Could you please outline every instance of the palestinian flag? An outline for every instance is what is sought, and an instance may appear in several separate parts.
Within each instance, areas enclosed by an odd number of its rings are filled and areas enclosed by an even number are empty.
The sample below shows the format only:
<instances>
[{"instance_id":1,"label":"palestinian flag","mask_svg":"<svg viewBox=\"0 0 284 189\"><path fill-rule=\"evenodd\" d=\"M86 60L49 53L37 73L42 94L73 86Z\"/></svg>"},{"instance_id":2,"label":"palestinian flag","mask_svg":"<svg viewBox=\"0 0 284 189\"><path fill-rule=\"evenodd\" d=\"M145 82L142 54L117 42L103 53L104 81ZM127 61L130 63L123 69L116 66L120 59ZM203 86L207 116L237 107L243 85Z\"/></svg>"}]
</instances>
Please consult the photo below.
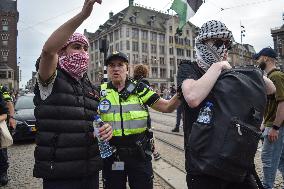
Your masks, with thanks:
<instances>
[{"instance_id":1,"label":"palestinian flag","mask_svg":"<svg viewBox=\"0 0 284 189\"><path fill-rule=\"evenodd\" d=\"M203 1L204 0L174 0L174 1L171 6L171 9L175 11L178 14L179 18L179 25L178 30L182 30L183 26L185 25L189 18L193 16L197 11L198 9L201 5Z\"/></svg>"}]
</instances>

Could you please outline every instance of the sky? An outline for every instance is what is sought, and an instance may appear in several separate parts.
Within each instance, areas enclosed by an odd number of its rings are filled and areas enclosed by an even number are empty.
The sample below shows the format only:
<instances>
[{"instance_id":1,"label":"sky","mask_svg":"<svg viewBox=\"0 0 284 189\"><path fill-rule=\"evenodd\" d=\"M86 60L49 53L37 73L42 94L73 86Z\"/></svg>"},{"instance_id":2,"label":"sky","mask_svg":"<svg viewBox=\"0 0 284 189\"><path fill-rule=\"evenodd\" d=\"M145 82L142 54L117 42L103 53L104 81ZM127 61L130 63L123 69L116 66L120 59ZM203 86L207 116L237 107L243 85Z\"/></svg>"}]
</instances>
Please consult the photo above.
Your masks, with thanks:
<instances>
[{"instance_id":1,"label":"sky","mask_svg":"<svg viewBox=\"0 0 284 189\"><path fill-rule=\"evenodd\" d=\"M213 19L222 21L233 33L236 42L241 42L241 23L246 31L243 39L243 43L249 44L253 45L256 51L260 50L264 47L270 46L273 47L273 43L271 33L271 28L281 27L284 23L282 16L284 13L284 0L205 0L205 1L194 16L189 21L200 28L205 22ZM70 18L79 13L85 0L18 0L19 21L18 24L18 45L17 50L18 62L21 72L21 78L20 87L24 87L29 79L32 77L32 71L35 71L35 62L40 53L44 43L54 30ZM129 2L128 0L103 0L102 5L95 4L94 9L90 17L78 28L77 32L83 32L85 28L89 32L95 32L101 24L102 24L108 19L110 10L115 14L127 7ZM169 9L173 0L134 0L135 3L157 10L166 11Z\"/></svg>"}]
</instances>

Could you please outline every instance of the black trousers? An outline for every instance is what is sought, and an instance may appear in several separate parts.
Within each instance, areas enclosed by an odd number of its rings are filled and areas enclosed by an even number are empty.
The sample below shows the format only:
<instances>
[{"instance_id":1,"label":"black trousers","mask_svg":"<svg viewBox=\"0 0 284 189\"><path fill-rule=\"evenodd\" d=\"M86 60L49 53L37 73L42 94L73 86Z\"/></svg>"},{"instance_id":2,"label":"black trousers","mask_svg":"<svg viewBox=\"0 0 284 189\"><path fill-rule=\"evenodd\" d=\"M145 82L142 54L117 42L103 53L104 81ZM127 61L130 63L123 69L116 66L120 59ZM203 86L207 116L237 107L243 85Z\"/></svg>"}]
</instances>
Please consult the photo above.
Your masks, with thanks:
<instances>
[{"instance_id":1,"label":"black trousers","mask_svg":"<svg viewBox=\"0 0 284 189\"><path fill-rule=\"evenodd\" d=\"M187 185L189 189L258 189L257 185L253 177L254 176L249 176L241 183L229 182L216 177L211 176L207 175L193 175L187 174Z\"/></svg>"},{"instance_id":2,"label":"black trousers","mask_svg":"<svg viewBox=\"0 0 284 189\"><path fill-rule=\"evenodd\" d=\"M112 170L112 165L114 161L114 157L112 155L111 157L104 160L103 176L104 182L104 189L126 189L127 176L128 178L128 182L131 189L153 189L153 172L151 160L142 161L142 160L132 158L132 159L125 161L124 162L124 170Z\"/></svg>"},{"instance_id":3,"label":"black trousers","mask_svg":"<svg viewBox=\"0 0 284 189\"><path fill-rule=\"evenodd\" d=\"M43 179L43 189L99 189L99 171L98 173L92 176L82 178L78 179L60 179L56 180L52 179Z\"/></svg>"},{"instance_id":4,"label":"black trousers","mask_svg":"<svg viewBox=\"0 0 284 189\"><path fill-rule=\"evenodd\" d=\"M3 148L1 149L0 150L0 175L7 172L9 166L8 161L7 148Z\"/></svg>"}]
</instances>

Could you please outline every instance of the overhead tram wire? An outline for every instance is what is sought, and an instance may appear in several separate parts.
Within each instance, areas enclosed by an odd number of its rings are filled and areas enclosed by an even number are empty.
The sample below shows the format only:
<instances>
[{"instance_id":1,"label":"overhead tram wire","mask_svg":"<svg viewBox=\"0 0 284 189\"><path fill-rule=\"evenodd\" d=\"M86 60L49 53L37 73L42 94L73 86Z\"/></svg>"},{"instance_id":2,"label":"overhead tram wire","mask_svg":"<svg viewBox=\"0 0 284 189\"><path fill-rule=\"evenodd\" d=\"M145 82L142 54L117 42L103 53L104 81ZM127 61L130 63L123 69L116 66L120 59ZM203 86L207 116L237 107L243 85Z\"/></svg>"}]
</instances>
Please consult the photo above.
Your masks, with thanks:
<instances>
[{"instance_id":1,"label":"overhead tram wire","mask_svg":"<svg viewBox=\"0 0 284 189\"><path fill-rule=\"evenodd\" d=\"M271 1L273 0L261 0L263 1L258 1L247 3L246 3L239 5L225 8L221 8L221 11L228 10L236 8L244 7L252 5L259 4Z\"/></svg>"},{"instance_id":2,"label":"overhead tram wire","mask_svg":"<svg viewBox=\"0 0 284 189\"><path fill-rule=\"evenodd\" d=\"M44 20L38 22L32 25L28 26L27 27L20 30L18 31L22 31L27 29L32 28L37 25L44 23L57 18L64 15L74 11L82 7L80 6L74 8L70 10L69 10L57 15Z\"/></svg>"}]
</instances>

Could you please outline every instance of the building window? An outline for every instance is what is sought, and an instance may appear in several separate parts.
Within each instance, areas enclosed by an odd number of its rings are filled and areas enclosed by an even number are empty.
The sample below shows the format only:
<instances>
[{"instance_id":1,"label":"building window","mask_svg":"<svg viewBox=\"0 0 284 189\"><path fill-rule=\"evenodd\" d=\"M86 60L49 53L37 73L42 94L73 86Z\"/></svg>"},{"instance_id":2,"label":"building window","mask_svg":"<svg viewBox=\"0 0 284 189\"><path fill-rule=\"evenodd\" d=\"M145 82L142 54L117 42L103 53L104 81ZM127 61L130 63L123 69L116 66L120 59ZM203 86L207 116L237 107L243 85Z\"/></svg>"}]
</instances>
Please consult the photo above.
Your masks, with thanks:
<instances>
[{"instance_id":1,"label":"building window","mask_svg":"<svg viewBox=\"0 0 284 189\"><path fill-rule=\"evenodd\" d=\"M147 40L148 38L148 31L144 30L140 31L142 32L142 40Z\"/></svg>"},{"instance_id":2,"label":"building window","mask_svg":"<svg viewBox=\"0 0 284 189\"><path fill-rule=\"evenodd\" d=\"M115 41L119 40L119 30L115 30L114 33L114 39Z\"/></svg>"},{"instance_id":3,"label":"building window","mask_svg":"<svg viewBox=\"0 0 284 189\"><path fill-rule=\"evenodd\" d=\"M173 43L173 36L169 36L169 43Z\"/></svg>"},{"instance_id":4,"label":"building window","mask_svg":"<svg viewBox=\"0 0 284 189\"><path fill-rule=\"evenodd\" d=\"M142 52L147 53L148 51L148 44L146 43L142 43Z\"/></svg>"},{"instance_id":5,"label":"building window","mask_svg":"<svg viewBox=\"0 0 284 189\"><path fill-rule=\"evenodd\" d=\"M8 56L9 52L7 51L3 51L1 52L2 56Z\"/></svg>"},{"instance_id":6,"label":"building window","mask_svg":"<svg viewBox=\"0 0 284 189\"><path fill-rule=\"evenodd\" d=\"M132 38L134 39L138 39L139 37L139 29L135 28L132 28Z\"/></svg>"},{"instance_id":7,"label":"building window","mask_svg":"<svg viewBox=\"0 0 284 189\"><path fill-rule=\"evenodd\" d=\"M159 46L159 53L161 54L165 54L165 47L163 46Z\"/></svg>"},{"instance_id":8,"label":"building window","mask_svg":"<svg viewBox=\"0 0 284 189\"><path fill-rule=\"evenodd\" d=\"M9 34L1 34L1 39L4 40L8 40L9 38Z\"/></svg>"},{"instance_id":9,"label":"building window","mask_svg":"<svg viewBox=\"0 0 284 189\"><path fill-rule=\"evenodd\" d=\"M157 64L157 61L156 56L151 56L151 63L153 64Z\"/></svg>"},{"instance_id":10,"label":"building window","mask_svg":"<svg viewBox=\"0 0 284 189\"><path fill-rule=\"evenodd\" d=\"M176 51L177 49L177 56L184 56L184 49L177 48Z\"/></svg>"},{"instance_id":11,"label":"building window","mask_svg":"<svg viewBox=\"0 0 284 189\"><path fill-rule=\"evenodd\" d=\"M142 55L142 63L146 63L147 65L148 61L148 56L146 55Z\"/></svg>"},{"instance_id":12,"label":"building window","mask_svg":"<svg viewBox=\"0 0 284 189\"><path fill-rule=\"evenodd\" d=\"M7 78L7 74L6 71L0 71L0 78L2 79L6 79Z\"/></svg>"},{"instance_id":13,"label":"building window","mask_svg":"<svg viewBox=\"0 0 284 189\"><path fill-rule=\"evenodd\" d=\"M8 74L8 78L11 79L12 79L12 71L9 71Z\"/></svg>"},{"instance_id":14,"label":"building window","mask_svg":"<svg viewBox=\"0 0 284 189\"><path fill-rule=\"evenodd\" d=\"M124 37L123 36L123 28L120 28L119 33L120 31L120 38Z\"/></svg>"},{"instance_id":15,"label":"building window","mask_svg":"<svg viewBox=\"0 0 284 189\"><path fill-rule=\"evenodd\" d=\"M165 35L163 34L159 34L159 41L162 43L166 42L165 41Z\"/></svg>"},{"instance_id":16,"label":"building window","mask_svg":"<svg viewBox=\"0 0 284 189\"><path fill-rule=\"evenodd\" d=\"M96 51L98 48L98 42L97 40L94 42L95 48Z\"/></svg>"},{"instance_id":17,"label":"building window","mask_svg":"<svg viewBox=\"0 0 284 189\"><path fill-rule=\"evenodd\" d=\"M130 28L126 28L126 37L129 37L130 35Z\"/></svg>"},{"instance_id":18,"label":"building window","mask_svg":"<svg viewBox=\"0 0 284 189\"><path fill-rule=\"evenodd\" d=\"M123 51L123 48L122 41L120 41L120 51Z\"/></svg>"},{"instance_id":19,"label":"building window","mask_svg":"<svg viewBox=\"0 0 284 189\"><path fill-rule=\"evenodd\" d=\"M152 77L154 78L158 78L158 71L157 67L153 67L151 68L152 72Z\"/></svg>"},{"instance_id":20,"label":"building window","mask_svg":"<svg viewBox=\"0 0 284 189\"><path fill-rule=\"evenodd\" d=\"M113 34L112 31L109 35L109 40L111 44L113 41Z\"/></svg>"},{"instance_id":21,"label":"building window","mask_svg":"<svg viewBox=\"0 0 284 189\"><path fill-rule=\"evenodd\" d=\"M159 60L160 64L164 65L165 64L164 57L160 57Z\"/></svg>"},{"instance_id":22,"label":"building window","mask_svg":"<svg viewBox=\"0 0 284 189\"><path fill-rule=\"evenodd\" d=\"M2 31L8 31L8 26L2 26Z\"/></svg>"},{"instance_id":23,"label":"building window","mask_svg":"<svg viewBox=\"0 0 284 189\"><path fill-rule=\"evenodd\" d=\"M174 75L174 70L170 70L170 77L171 79Z\"/></svg>"},{"instance_id":24,"label":"building window","mask_svg":"<svg viewBox=\"0 0 284 189\"><path fill-rule=\"evenodd\" d=\"M160 78L166 78L166 69L164 68L160 68Z\"/></svg>"},{"instance_id":25,"label":"building window","mask_svg":"<svg viewBox=\"0 0 284 189\"><path fill-rule=\"evenodd\" d=\"M150 35L150 40L156 42L157 40L157 33L155 32L151 32Z\"/></svg>"},{"instance_id":26,"label":"building window","mask_svg":"<svg viewBox=\"0 0 284 189\"><path fill-rule=\"evenodd\" d=\"M91 61L95 60L94 59L94 54L92 52L91 57Z\"/></svg>"},{"instance_id":27,"label":"building window","mask_svg":"<svg viewBox=\"0 0 284 189\"><path fill-rule=\"evenodd\" d=\"M115 46L115 51L120 51L119 44L120 43L116 43Z\"/></svg>"},{"instance_id":28,"label":"building window","mask_svg":"<svg viewBox=\"0 0 284 189\"><path fill-rule=\"evenodd\" d=\"M157 51L157 45L155 45L151 44L151 53L156 53Z\"/></svg>"},{"instance_id":29,"label":"building window","mask_svg":"<svg viewBox=\"0 0 284 189\"><path fill-rule=\"evenodd\" d=\"M189 30L186 30L186 34L189 35Z\"/></svg>"},{"instance_id":30,"label":"building window","mask_svg":"<svg viewBox=\"0 0 284 189\"><path fill-rule=\"evenodd\" d=\"M187 57L191 57L191 51L190 50L186 50L186 55Z\"/></svg>"},{"instance_id":31,"label":"building window","mask_svg":"<svg viewBox=\"0 0 284 189\"><path fill-rule=\"evenodd\" d=\"M109 52L112 53L113 51L113 46L111 44L109 47Z\"/></svg>"},{"instance_id":32,"label":"building window","mask_svg":"<svg viewBox=\"0 0 284 189\"><path fill-rule=\"evenodd\" d=\"M8 41L6 40L4 41L2 41L2 46L8 46Z\"/></svg>"},{"instance_id":33,"label":"building window","mask_svg":"<svg viewBox=\"0 0 284 189\"><path fill-rule=\"evenodd\" d=\"M6 25L7 27L8 23L8 19L2 19L2 26Z\"/></svg>"},{"instance_id":34,"label":"building window","mask_svg":"<svg viewBox=\"0 0 284 189\"><path fill-rule=\"evenodd\" d=\"M132 44L132 51L138 52L139 50L138 46L138 42L133 41Z\"/></svg>"},{"instance_id":35,"label":"building window","mask_svg":"<svg viewBox=\"0 0 284 189\"><path fill-rule=\"evenodd\" d=\"M174 58L170 58L170 66L174 66Z\"/></svg>"},{"instance_id":36,"label":"building window","mask_svg":"<svg viewBox=\"0 0 284 189\"><path fill-rule=\"evenodd\" d=\"M90 43L91 51L93 51L93 42Z\"/></svg>"},{"instance_id":37,"label":"building window","mask_svg":"<svg viewBox=\"0 0 284 189\"><path fill-rule=\"evenodd\" d=\"M139 63L138 58L138 54L133 54L133 58L132 63L134 64L138 64Z\"/></svg>"},{"instance_id":38,"label":"building window","mask_svg":"<svg viewBox=\"0 0 284 189\"><path fill-rule=\"evenodd\" d=\"M173 28L174 27L170 26L169 27L170 32L172 32Z\"/></svg>"},{"instance_id":39,"label":"building window","mask_svg":"<svg viewBox=\"0 0 284 189\"><path fill-rule=\"evenodd\" d=\"M126 42L126 50L130 50L130 41L128 39Z\"/></svg>"},{"instance_id":40,"label":"building window","mask_svg":"<svg viewBox=\"0 0 284 189\"><path fill-rule=\"evenodd\" d=\"M173 52L173 47L170 47L169 50L169 54L171 55L175 54Z\"/></svg>"},{"instance_id":41,"label":"building window","mask_svg":"<svg viewBox=\"0 0 284 189\"><path fill-rule=\"evenodd\" d=\"M2 60L3 62L7 62L8 60L8 56L2 56Z\"/></svg>"}]
</instances>

